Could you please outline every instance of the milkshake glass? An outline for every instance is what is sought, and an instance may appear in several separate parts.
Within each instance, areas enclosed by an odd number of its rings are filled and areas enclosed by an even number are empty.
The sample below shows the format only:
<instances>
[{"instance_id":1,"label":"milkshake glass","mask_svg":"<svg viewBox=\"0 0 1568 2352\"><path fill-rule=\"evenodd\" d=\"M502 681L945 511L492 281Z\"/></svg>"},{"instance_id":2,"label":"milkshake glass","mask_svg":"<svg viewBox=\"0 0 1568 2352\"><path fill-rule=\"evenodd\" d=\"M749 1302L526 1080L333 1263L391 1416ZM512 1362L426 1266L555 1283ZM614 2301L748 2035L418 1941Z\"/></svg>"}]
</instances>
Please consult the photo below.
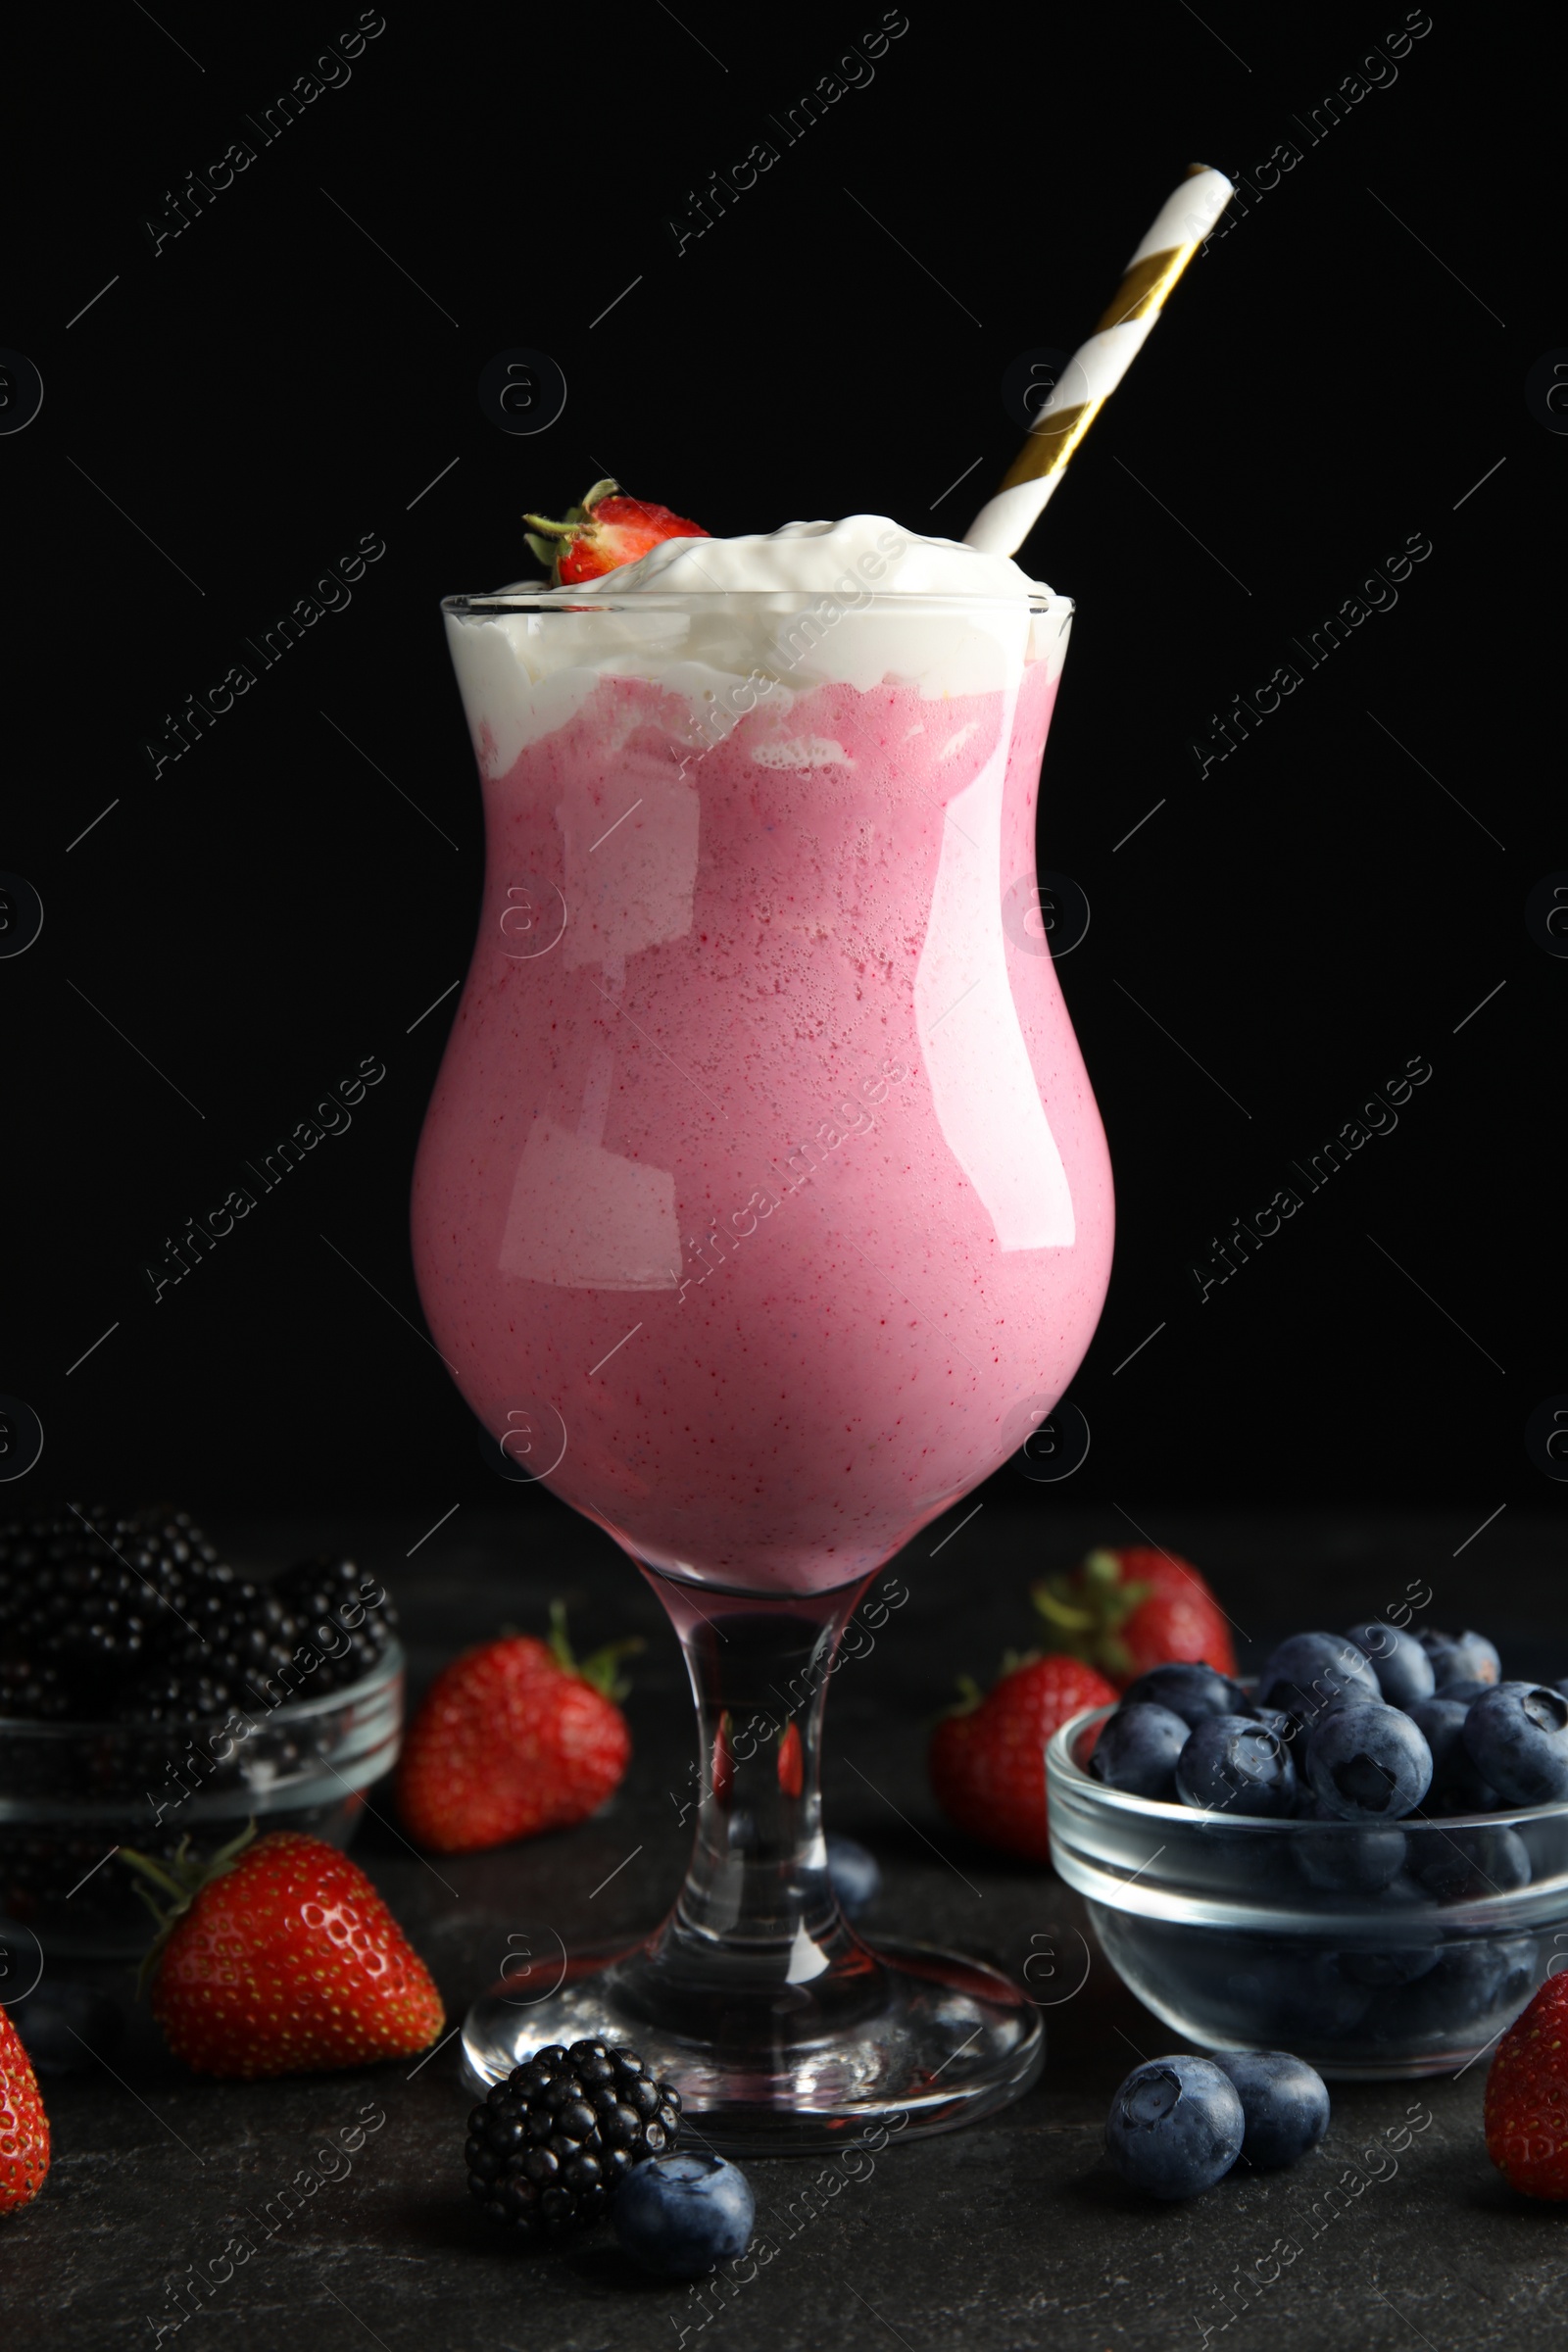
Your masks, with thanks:
<instances>
[{"instance_id":1,"label":"milkshake glass","mask_svg":"<svg viewBox=\"0 0 1568 2352\"><path fill-rule=\"evenodd\" d=\"M1034 858L1035 792L1072 608L1006 563L859 516L749 541L678 541L584 589L449 599L443 609L486 798L487 872L478 940L420 1142L412 1208L415 1265L430 1331L475 1413L513 1460L606 1529L649 1576L680 1633L698 1702L701 1746L693 1866L670 1920L628 1954L575 1956L553 1998L527 2006L498 1991L469 2013L468 2060L492 2078L541 2042L614 2033L674 2076L704 2135L728 2147L814 2146L897 2112L913 2132L945 2129L1016 2096L1040 2065L1040 2013L998 1972L918 1946L868 1948L840 1918L826 1872L816 1783L821 1705L843 1629L878 1567L1022 1445L1063 1392L1092 1336L1108 1280L1113 1206L1103 1135L1039 922Z\"/></svg>"}]
</instances>

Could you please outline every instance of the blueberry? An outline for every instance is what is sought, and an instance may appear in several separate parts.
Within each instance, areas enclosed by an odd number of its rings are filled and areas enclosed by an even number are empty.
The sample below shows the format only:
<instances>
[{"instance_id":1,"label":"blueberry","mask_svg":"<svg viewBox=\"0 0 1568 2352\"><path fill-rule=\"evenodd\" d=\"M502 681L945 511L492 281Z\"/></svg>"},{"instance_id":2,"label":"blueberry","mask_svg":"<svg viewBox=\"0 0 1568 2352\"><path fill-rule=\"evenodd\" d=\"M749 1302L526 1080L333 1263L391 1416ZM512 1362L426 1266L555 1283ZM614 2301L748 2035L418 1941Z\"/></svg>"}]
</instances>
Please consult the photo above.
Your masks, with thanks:
<instances>
[{"instance_id":1,"label":"blueberry","mask_svg":"<svg viewBox=\"0 0 1568 2352\"><path fill-rule=\"evenodd\" d=\"M1496 1686L1488 1682L1477 1680L1463 1680L1445 1684L1441 1696L1446 1701L1456 1702L1467 1708L1478 1698Z\"/></svg>"},{"instance_id":2,"label":"blueberry","mask_svg":"<svg viewBox=\"0 0 1568 2352\"><path fill-rule=\"evenodd\" d=\"M742 2256L751 2238L756 2214L752 2188L740 2168L713 2154L685 2153L657 2157L633 2166L622 2181L612 2208L617 2237L623 2250L646 2270L665 2277L694 2278L713 2269L721 2261Z\"/></svg>"},{"instance_id":3,"label":"blueberry","mask_svg":"<svg viewBox=\"0 0 1568 2352\"><path fill-rule=\"evenodd\" d=\"M1472 1784L1467 1789L1456 1785L1446 1791L1436 1809L1441 1815L1467 1817L1499 1813L1507 1809L1501 1796L1471 1766Z\"/></svg>"},{"instance_id":4,"label":"blueberry","mask_svg":"<svg viewBox=\"0 0 1568 2352\"><path fill-rule=\"evenodd\" d=\"M1293 1812L1297 1790L1296 1772L1289 1750L1275 1732L1248 1717L1221 1716L1204 1719L1190 1735L1176 1765L1176 1787L1181 1801L1192 1807L1225 1811L1244 1816L1281 1818Z\"/></svg>"},{"instance_id":5,"label":"blueberry","mask_svg":"<svg viewBox=\"0 0 1568 2352\"><path fill-rule=\"evenodd\" d=\"M1163 2199L1185 2198L1205 2191L1231 2170L1241 2149L1245 2132L1245 2112L1235 2085L1216 2064L1199 2057L1175 2055L1147 2062L1131 2072L1115 2094L1105 2128L1105 2146L1110 2162L1128 2184Z\"/></svg>"},{"instance_id":6,"label":"blueberry","mask_svg":"<svg viewBox=\"0 0 1568 2352\"><path fill-rule=\"evenodd\" d=\"M1192 1729L1204 1718L1226 1714L1246 1714L1250 1704L1241 1686L1206 1664L1175 1661L1154 1666L1130 1684L1122 1693L1121 1705L1154 1704L1176 1714Z\"/></svg>"},{"instance_id":7,"label":"blueberry","mask_svg":"<svg viewBox=\"0 0 1568 2352\"><path fill-rule=\"evenodd\" d=\"M1348 1638L1370 1661L1384 1697L1389 1703L1405 1709L1432 1697L1436 1684L1432 1662L1416 1636L1376 1619L1361 1622L1348 1630Z\"/></svg>"},{"instance_id":8,"label":"blueberry","mask_svg":"<svg viewBox=\"0 0 1568 2352\"><path fill-rule=\"evenodd\" d=\"M1090 1773L1108 1788L1148 1798L1176 1802L1175 1766L1190 1737L1188 1721L1162 1704L1145 1702L1129 1705L1124 1702L1103 1726L1089 1764Z\"/></svg>"},{"instance_id":9,"label":"blueberry","mask_svg":"<svg viewBox=\"0 0 1568 2352\"><path fill-rule=\"evenodd\" d=\"M1475 1765L1508 1804L1525 1805L1554 1800L1568 1793L1568 1697L1548 1687L1511 1681L1499 1684L1472 1704L1465 1721L1463 1740Z\"/></svg>"},{"instance_id":10,"label":"blueberry","mask_svg":"<svg viewBox=\"0 0 1568 2352\"><path fill-rule=\"evenodd\" d=\"M1430 1787L1434 1763L1427 1742L1411 1718L1396 1708L1380 1703L1346 1705L1322 1720L1312 1732L1305 1768L1316 1797L1329 1813L1348 1821L1388 1821L1401 1818L1420 1804ZM1568 1723L1568 1702L1562 1702Z\"/></svg>"},{"instance_id":11,"label":"blueberry","mask_svg":"<svg viewBox=\"0 0 1568 2352\"><path fill-rule=\"evenodd\" d=\"M830 1833L825 1838L827 1870L841 1911L849 1918L855 1918L874 1900L881 1887L881 1872L875 1857L862 1845L848 1837Z\"/></svg>"},{"instance_id":12,"label":"blueberry","mask_svg":"<svg viewBox=\"0 0 1568 2352\"><path fill-rule=\"evenodd\" d=\"M1437 1901L1453 1903L1483 1900L1529 1886L1533 1875L1529 1851L1516 1832L1502 1826L1446 1831L1435 1826L1412 1833L1410 1869L1414 1878Z\"/></svg>"},{"instance_id":13,"label":"blueberry","mask_svg":"<svg viewBox=\"0 0 1568 2352\"><path fill-rule=\"evenodd\" d=\"M1429 1630L1418 1638L1434 1668L1436 1693L1442 1695L1449 1683L1475 1680L1494 1686L1501 1677L1500 1660L1495 1646L1483 1636L1467 1631L1456 1636Z\"/></svg>"},{"instance_id":14,"label":"blueberry","mask_svg":"<svg viewBox=\"0 0 1568 2352\"><path fill-rule=\"evenodd\" d=\"M1388 1887L1404 1865L1407 1847L1404 1833L1396 1827L1357 1828L1337 1824L1306 1832L1291 1842L1299 1869L1310 1885L1321 1891L1372 1895Z\"/></svg>"},{"instance_id":15,"label":"blueberry","mask_svg":"<svg viewBox=\"0 0 1568 2352\"><path fill-rule=\"evenodd\" d=\"M1295 1945L1283 1947L1280 1956L1263 1968L1263 2000L1257 2012L1263 2021L1260 2031L1283 2041L1332 2048L1355 2034L1374 1998L1373 1990L1348 1977L1337 1952L1303 1950Z\"/></svg>"},{"instance_id":16,"label":"blueberry","mask_svg":"<svg viewBox=\"0 0 1568 2352\"><path fill-rule=\"evenodd\" d=\"M1477 2028L1515 2014L1533 1991L1535 1981L1535 1944L1532 1936L1472 1939L1446 1947L1437 1966L1415 1983L1379 1993L1368 2019L1368 2032L1385 2041L1444 2036L1456 2046L1472 2040Z\"/></svg>"},{"instance_id":17,"label":"blueberry","mask_svg":"<svg viewBox=\"0 0 1568 2352\"><path fill-rule=\"evenodd\" d=\"M1343 1973L1352 1981L1376 1989L1405 1985L1421 1980L1439 1964L1442 1953L1435 1943L1378 1947L1353 1947L1339 1953L1338 1960Z\"/></svg>"},{"instance_id":18,"label":"blueberry","mask_svg":"<svg viewBox=\"0 0 1568 2352\"><path fill-rule=\"evenodd\" d=\"M1274 2169L1292 2164L1323 2138L1330 2120L1329 2097L1320 2076L1305 2062L1286 2052L1219 2052L1214 2061L1233 2083L1241 2100L1245 2120L1244 2158L1258 2169Z\"/></svg>"},{"instance_id":19,"label":"blueberry","mask_svg":"<svg viewBox=\"0 0 1568 2352\"><path fill-rule=\"evenodd\" d=\"M1430 1795L1441 1806L1452 1800L1469 1810L1484 1809L1467 1801L1480 1791L1484 1785L1464 1743L1463 1733L1467 1705L1446 1695L1421 1702L1410 1709L1410 1718L1427 1741L1434 1762Z\"/></svg>"},{"instance_id":20,"label":"blueberry","mask_svg":"<svg viewBox=\"0 0 1568 2352\"><path fill-rule=\"evenodd\" d=\"M1346 1637L1322 1633L1305 1633L1290 1637L1274 1650L1259 1676L1255 1696L1258 1705L1281 1708L1303 1724L1311 1724L1351 1696L1377 1701L1382 1693L1374 1668L1359 1648Z\"/></svg>"}]
</instances>

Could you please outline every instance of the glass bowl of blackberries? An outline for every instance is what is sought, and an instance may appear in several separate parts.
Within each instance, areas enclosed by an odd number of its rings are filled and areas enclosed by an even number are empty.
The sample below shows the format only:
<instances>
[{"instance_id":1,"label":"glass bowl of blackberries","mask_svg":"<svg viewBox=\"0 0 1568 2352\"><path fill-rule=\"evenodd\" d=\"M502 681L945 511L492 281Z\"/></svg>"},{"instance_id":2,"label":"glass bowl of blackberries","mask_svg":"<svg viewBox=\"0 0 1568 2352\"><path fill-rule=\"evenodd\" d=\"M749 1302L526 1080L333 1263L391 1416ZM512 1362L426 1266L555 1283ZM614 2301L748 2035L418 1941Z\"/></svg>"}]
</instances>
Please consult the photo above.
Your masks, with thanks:
<instances>
[{"instance_id":1,"label":"glass bowl of blackberries","mask_svg":"<svg viewBox=\"0 0 1568 2352\"><path fill-rule=\"evenodd\" d=\"M346 1845L364 1811L367 1789L396 1763L403 1720L403 1662L395 1610L379 1582L343 1557L311 1558L265 1579L234 1569L185 1511L79 1506L0 1525L0 1929L26 1929L53 1952L98 1958L137 1953L151 1932L117 1849L172 1859L183 1841L216 1849L254 1820L259 1830L294 1829Z\"/></svg>"},{"instance_id":2,"label":"glass bowl of blackberries","mask_svg":"<svg viewBox=\"0 0 1568 2352\"><path fill-rule=\"evenodd\" d=\"M1507 1678L1494 1643L1476 1633L1420 1635L1372 1619L1343 1634L1295 1634L1277 1647L1254 1680L1235 1681L1202 1664L1162 1664L1138 1677L1116 1703L1075 1717L1047 1745L1052 1856L1061 1878L1083 1894L1105 1956L1146 2006L1189 2040L1207 2050L1291 2049L1328 2077L1380 2079L1460 2071L1505 2029L1547 1976L1568 1967L1568 1687Z\"/></svg>"}]
</instances>

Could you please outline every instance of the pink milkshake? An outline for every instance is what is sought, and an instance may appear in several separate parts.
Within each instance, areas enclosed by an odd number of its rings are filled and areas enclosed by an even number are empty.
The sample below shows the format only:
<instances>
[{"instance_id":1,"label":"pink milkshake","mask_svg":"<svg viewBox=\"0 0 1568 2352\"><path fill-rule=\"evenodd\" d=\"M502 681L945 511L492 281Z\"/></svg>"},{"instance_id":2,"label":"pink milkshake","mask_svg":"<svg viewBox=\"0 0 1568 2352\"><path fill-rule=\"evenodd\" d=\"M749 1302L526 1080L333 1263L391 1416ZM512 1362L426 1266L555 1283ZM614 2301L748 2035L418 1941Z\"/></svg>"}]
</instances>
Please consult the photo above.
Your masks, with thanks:
<instances>
[{"instance_id":1,"label":"pink milkshake","mask_svg":"<svg viewBox=\"0 0 1568 2352\"><path fill-rule=\"evenodd\" d=\"M1037 781L1072 608L1010 560L1231 189L1196 166L1134 256L1112 306L1074 362L1084 382L1049 414L961 546L865 515L724 540L603 478L564 518L528 514L530 549L558 581L445 602L448 636L486 797L487 877L477 944L420 1142L412 1211L416 1274L432 1334L483 1426L637 1561L678 1634L698 1711L692 1857L672 1910L634 1945L565 1952L556 1989L521 1999L505 1980L471 2005L462 2033L466 2066L490 2083L553 2041L627 2040L675 2082L706 2145L758 2154L820 2150L871 2126L921 2135L988 2116L1029 2087L1045 2055L1042 2005L993 1967L920 1942L862 1938L841 1914L822 1825L818 1745L839 1642L878 1566L1022 1445L1060 1397L1093 1335L1109 1277L1113 1207L1105 1143L1040 924L1033 837Z\"/></svg>"},{"instance_id":2,"label":"pink milkshake","mask_svg":"<svg viewBox=\"0 0 1568 2352\"><path fill-rule=\"evenodd\" d=\"M1094 1332L1109 1276L1113 1200L1104 1138L1033 902L1035 793L1072 609L1005 562L860 517L747 541L678 541L584 592L522 590L448 604L448 627L483 779L488 873L476 947L421 1138L412 1207L416 1273L432 1335L483 1425L637 1557L680 1579L761 1594L817 1592L863 1577L1017 1448L1065 1389Z\"/></svg>"}]
</instances>

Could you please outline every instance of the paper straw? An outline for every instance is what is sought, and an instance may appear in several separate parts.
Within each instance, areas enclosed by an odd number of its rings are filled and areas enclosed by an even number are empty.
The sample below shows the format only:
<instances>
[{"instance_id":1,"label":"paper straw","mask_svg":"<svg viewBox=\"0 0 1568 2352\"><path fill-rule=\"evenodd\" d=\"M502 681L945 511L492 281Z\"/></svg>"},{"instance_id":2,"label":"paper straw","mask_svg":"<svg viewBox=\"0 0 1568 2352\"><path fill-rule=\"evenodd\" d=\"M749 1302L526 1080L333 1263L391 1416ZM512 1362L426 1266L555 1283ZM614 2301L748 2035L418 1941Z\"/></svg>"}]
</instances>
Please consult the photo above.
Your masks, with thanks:
<instances>
[{"instance_id":1,"label":"paper straw","mask_svg":"<svg viewBox=\"0 0 1568 2352\"><path fill-rule=\"evenodd\" d=\"M978 514L965 536L965 543L984 552L1010 555L1017 553L1055 489L1071 456L1101 407L1120 381L1152 328L1168 294L1235 191L1222 172L1194 164L1163 207L1128 264L1115 296L1092 336L1078 349L996 496Z\"/></svg>"}]
</instances>

